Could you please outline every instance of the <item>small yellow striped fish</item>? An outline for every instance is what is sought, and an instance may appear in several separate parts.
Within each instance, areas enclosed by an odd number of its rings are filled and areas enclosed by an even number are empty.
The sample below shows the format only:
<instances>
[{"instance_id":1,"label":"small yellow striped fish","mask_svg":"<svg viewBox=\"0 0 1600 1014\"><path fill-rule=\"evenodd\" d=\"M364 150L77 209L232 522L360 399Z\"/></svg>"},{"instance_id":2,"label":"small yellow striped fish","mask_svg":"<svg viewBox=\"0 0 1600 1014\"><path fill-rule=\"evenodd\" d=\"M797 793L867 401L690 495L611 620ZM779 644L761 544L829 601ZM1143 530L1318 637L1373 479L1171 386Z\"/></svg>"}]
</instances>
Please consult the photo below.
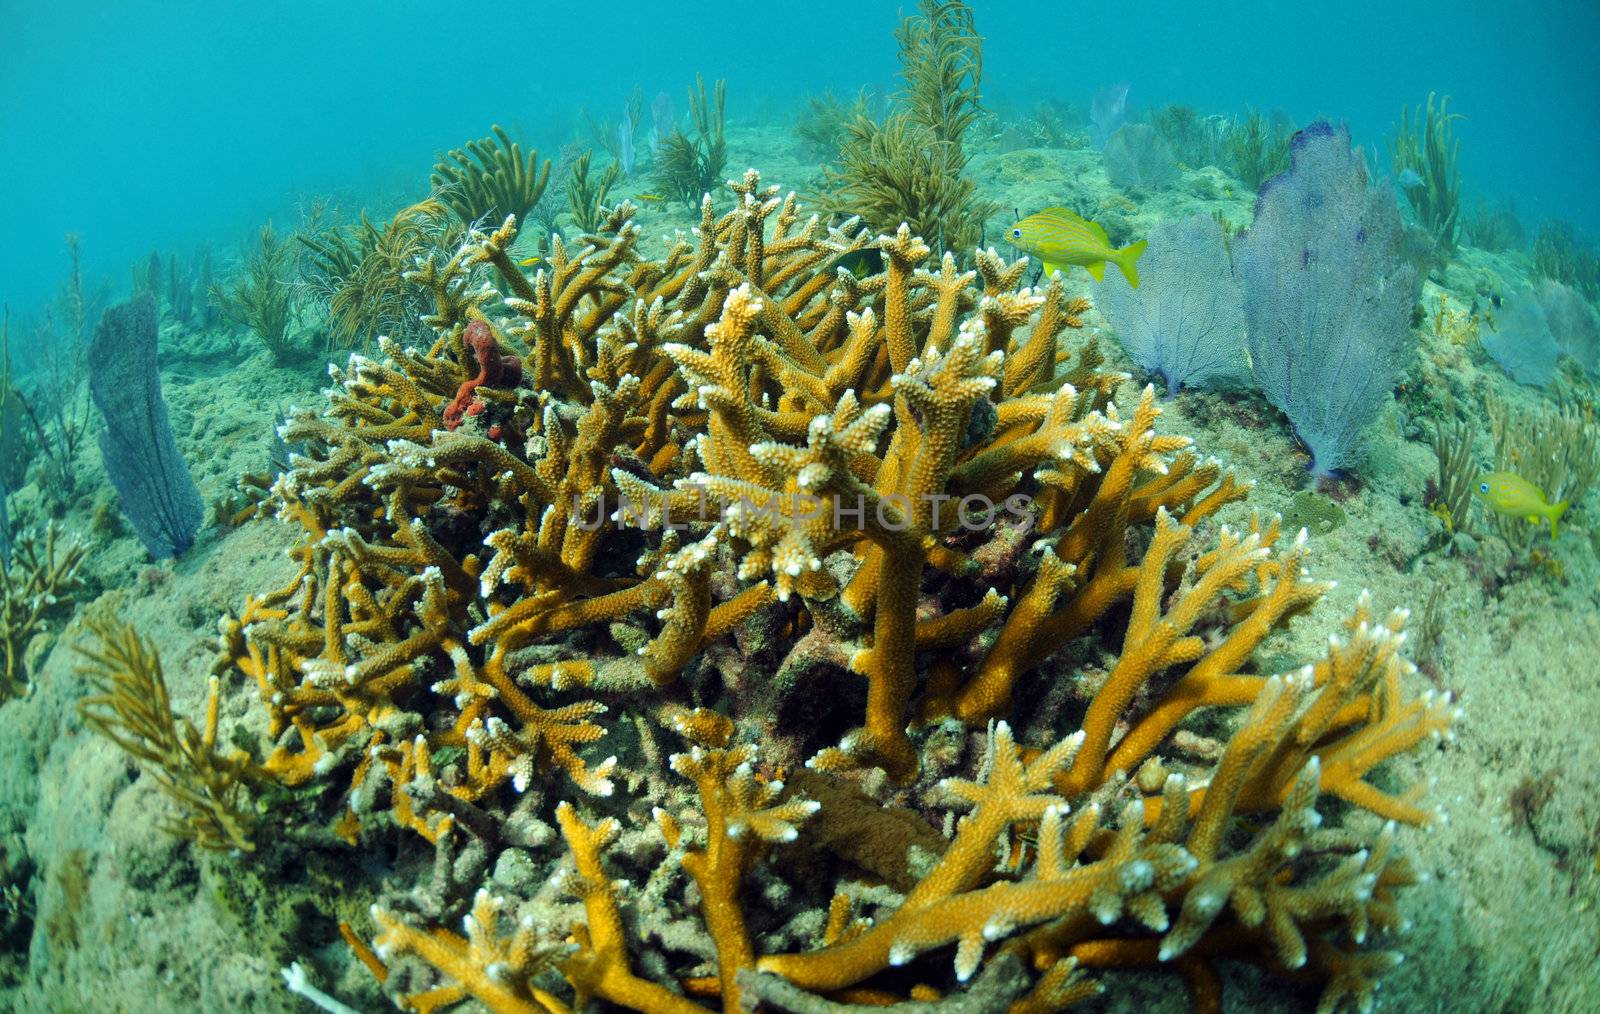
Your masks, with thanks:
<instances>
[{"instance_id":1,"label":"small yellow striped fish","mask_svg":"<svg viewBox=\"0 0 1600 1014\"><path fill-rule=\"evenodd\" d=\"M1474 494L1490 509L1505 516L1525 518L1529 523L1537 523L1542 517L1550 522L1552 542L1557 538L1557 522L1568 507L1568 501L1562 501L1552 505L1547 502L1544 492L1537 486L1517 474L1509 472L1493 472L1481 476Z\"/></svg>"},{"instance_id":2,"label":"small yellow striped fish","mask_svg":"<svg viewBox=\"0 0 1600 1014\"><path fill-rule=\"evenodd\" d=\"M1116 264L1133 288L1140 283L1135 263L1145 250L1147 241L1141 240L1121 249L1113 248L1103 227L1087 220L1067 208L1052 207L1031 215L1014 224L1008 233L1011 245L1042 260L1046 275L1073 265L1083 266L1095 280L1103 280L1106 261Z\"/></svg>"},{"instance_id":3,"label":"small yellow striped fish","mask_svg":"<svg viewBox=\"0 0 1600 1014\"><path fill-rule=\"evenodd\" d=\"M660 195L652 193L641 193L634 195L634 200L652 203L659 203L665 201L664 197Z\"/></svg>"}]
</instances>

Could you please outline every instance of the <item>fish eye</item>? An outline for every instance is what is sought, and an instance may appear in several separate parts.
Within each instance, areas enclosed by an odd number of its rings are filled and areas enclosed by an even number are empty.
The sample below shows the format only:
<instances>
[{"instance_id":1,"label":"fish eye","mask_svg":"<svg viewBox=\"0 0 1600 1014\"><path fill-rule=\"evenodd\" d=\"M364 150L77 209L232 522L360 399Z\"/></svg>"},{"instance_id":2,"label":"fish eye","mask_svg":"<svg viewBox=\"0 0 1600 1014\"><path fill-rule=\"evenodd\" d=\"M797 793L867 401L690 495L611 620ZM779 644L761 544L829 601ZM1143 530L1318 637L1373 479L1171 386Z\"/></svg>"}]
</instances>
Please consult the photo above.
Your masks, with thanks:
<instances>
[{"instance_id":1,"label":"fish eye","mask_svg":"<svg viewBox=\"0 0 1600 1014\"><path fill-rule=\"evenodd\" d=\"M1010 231L1013 238L1021 238L1022 234L1022 230L1019 228L1014 228Z\"/></svg>"},{"instance_id":2,"label":"fish eye","mask_svg":"<svg viewBox=\"0 0 1600 1014\"><path fill-rule=\"evenodd\" d=\"M1488 494L1489 490L1489 484L1486 482L1481 482L1479 488L1480 493Z\"/></svg>"}]
</instances>

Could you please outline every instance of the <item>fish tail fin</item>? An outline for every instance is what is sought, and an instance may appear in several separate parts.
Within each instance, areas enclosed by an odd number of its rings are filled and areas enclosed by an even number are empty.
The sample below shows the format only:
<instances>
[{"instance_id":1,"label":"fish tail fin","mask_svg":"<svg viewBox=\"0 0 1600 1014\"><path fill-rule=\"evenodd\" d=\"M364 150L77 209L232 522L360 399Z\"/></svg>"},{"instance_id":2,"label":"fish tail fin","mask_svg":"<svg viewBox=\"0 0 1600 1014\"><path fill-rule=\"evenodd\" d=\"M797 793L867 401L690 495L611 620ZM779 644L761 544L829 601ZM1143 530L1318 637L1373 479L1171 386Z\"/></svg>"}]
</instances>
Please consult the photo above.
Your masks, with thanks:
<instances>
[{"instance_id":1,"label":"fish tail fin","mask_svg":"<svg viewBox=\"0 0 1600 1014\"><path fill-rule=\"evenodd\" d=\"M1119 250L1115 251L1113 259L1124 275L1131 287L1137 288L1139 284L1139 277L1136 265L1139 258L1145 252L1147 245L1147 240L1140 240Z\"/></svg>"},{"instance_id":2,"label":"fish tail fin","mask_svg":"<svg viewBox=\"0 0 1600 1014\"><path fill-rule=\"evenodd\" d=\"M1557 523L1559 519L1565 512L1569 505L1569 501L1564 500L1551 506L1548 517L1550 522L1552 542L1556 540L1558 535L1558 527Z\"/></svg>"}]
</instances>

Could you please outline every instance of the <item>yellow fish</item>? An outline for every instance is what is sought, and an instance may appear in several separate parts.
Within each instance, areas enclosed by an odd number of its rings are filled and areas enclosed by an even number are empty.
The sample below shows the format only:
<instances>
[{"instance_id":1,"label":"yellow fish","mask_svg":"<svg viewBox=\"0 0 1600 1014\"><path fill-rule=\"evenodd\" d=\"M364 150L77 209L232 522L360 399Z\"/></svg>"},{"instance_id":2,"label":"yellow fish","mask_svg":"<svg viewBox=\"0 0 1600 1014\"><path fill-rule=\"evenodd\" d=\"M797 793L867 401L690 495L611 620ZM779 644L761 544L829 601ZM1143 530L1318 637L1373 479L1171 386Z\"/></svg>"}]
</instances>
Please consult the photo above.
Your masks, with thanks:
<instances>
[{"instance_id":1,"label":"yellow fish","mask_svg":"<svg viewBox=\"0 0 1600 1014\"><path fill-rule=\"evenodd\" d=\"M1084 218L1067 208L1052 207L1031 215L1014 224L1009 233L1010 243L1030 255L1040 257L1047 275L1057 270L1065 271L1069 265L1083 266L1095 280L1103 280L1106 262L1116 263L1133 288L1139 285L1136 263L1148 244L1144 239L1120 249L1113 248L1103 227Z\"/></svg>"},{"instance_id":2,"label":"yellow fish","mask_svg":"<svg viewBox=\"0 0 1600 1014\"><path fill-rule=\"evenodd\" d=\"M1525 518L1529 523L1537 523L1543 517L1550 522L1552 542L1557 538L1557 522L1569 505L1565 500L1552 505L1548 503L1542 489L1516 474L1508 472L1493 472L1481 476L1474 494L1490 509L1505 516Z\"/></svg>"},{"instance_id":3,"label":"yellow fish","mask_svg":"<svg viewBox=\"0 0 1600 1014\"><path fill-rule=\"evenodd\" d=\"M544 268L549 264L543 255L538 255L519 262L520 266Z\"/></svg>"},{"instance_id":4,"label":"yellow fish","mask_svg":"<svg viewBox=\"0 0 1600 1014\"><path fill-rule=\"evenodd\" d=\"M666 199L660 195L652 193L639 193L634 196L634 200L656 203L662 202Z\"/></svg>"}]
</instances>

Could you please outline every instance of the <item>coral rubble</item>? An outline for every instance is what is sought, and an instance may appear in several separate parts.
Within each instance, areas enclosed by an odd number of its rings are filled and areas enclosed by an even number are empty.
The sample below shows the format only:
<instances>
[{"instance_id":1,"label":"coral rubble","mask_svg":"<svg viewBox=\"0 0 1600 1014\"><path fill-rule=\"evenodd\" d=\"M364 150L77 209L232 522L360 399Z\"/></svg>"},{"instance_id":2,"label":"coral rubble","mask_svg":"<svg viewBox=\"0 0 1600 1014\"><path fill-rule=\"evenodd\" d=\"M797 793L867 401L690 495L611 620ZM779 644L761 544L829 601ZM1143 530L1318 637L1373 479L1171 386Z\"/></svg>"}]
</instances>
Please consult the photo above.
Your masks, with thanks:
<instances>
[{"instance_id":1,"label":"coral rubble","mask_svg":"<svg viewBox=\"0 0 1600 1014\"><path fill-rule=\"evenodd\" d=\"M352 355L319 410L293 413L283 437L307 447L273 488L277 518L300 530L295 578L223 621L218 674L253 682L273 740L260 772L293 787L319 781L344 787L328 819L354 845L410 828L440 851L442 898L375 909L375 947L346 936L404 1006L423 1011L472 995L495 1011L561 1011L594 999L642 1011L694 1010L805 990L861 1003L984 988L1026 1010L1050 1010L1095 992L1092 969L1170 964L1203 1003L1217 1000L1216 959L1237 958L1322 981L1325 1005L1364 1001L1396 955L1361 945L1400 923L1394 896L1416 876L1397 849L1395 823L1428 824L1420 787L1368 779L1377 764L1449 732L1448 700L1407 694L1401 613L1376 617L1365 597L1320 662L1274 676L1255 667L1255 649L1327 590L1306 574L1307 543L1257 519L1238 531L1216 522L1248 489L1177 436L1160 434L1154 391L1117 405L1122 376L1105 370L1060 282L1019 289L1026 265L980 250L967 271L907 229L876 237L852 223L827 228L749 170L721 216L706 196L697 235L650 259L626 202L574 247L554 236L546 264L530 277L510 257L516 217L409 275L434 298L430 348L381 341L382 361ZM580 903L552 925L550 892L479 891L494 856L556 856L552 820L571 854L560 884ZM1199 718L1227 740L1213 766L1171 756L1169 741ZM1383 818L1325 827L1316 804L1328 797ZM884 269L863 279L837 262L874 247ZM667 760L654 740L662 731L687 744ZM1040 680L1072 690L1041 705ZM464 936L436 923L465 913ZM834 820L861 829L843 845Z\"/></svg>"}]
</instances>

